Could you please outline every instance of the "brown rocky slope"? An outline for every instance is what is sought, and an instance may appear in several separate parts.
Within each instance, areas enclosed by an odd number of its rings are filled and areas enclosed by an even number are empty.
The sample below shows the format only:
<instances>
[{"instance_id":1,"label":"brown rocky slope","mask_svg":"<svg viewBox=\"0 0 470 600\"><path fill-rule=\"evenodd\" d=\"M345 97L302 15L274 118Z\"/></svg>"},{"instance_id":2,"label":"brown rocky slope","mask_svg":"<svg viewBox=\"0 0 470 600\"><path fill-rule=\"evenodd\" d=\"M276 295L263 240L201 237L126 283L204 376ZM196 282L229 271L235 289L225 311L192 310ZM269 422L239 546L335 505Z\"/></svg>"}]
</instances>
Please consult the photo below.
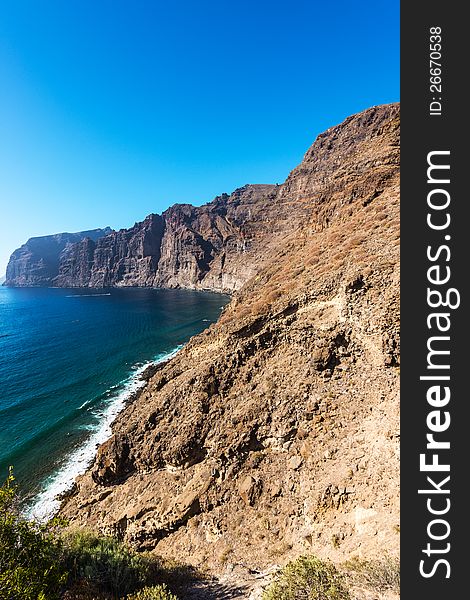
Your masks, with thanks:
<instances>
[{"instance_id":1,"label":"brown rocky slope","mask_svg":"<svg viewBox=\"0 0 470 600\"><path fill-rule=\"evenodd\" d=\"M218 323L190 341L173 360L157 369L140 395L116 418L111 439L100 447L93 466L77 482L76 492L63 503L62 514L73 522L117 535L138 547L204 567L223 578L240 578L242 573L259 573L302 553L313 553L340 562L352 556L374 557L399 551L399 462L399 105L372 107L321 134L276 194L279 219L290 222L289 213L302 214L302 224L281 235L263 256L262 265L225 308Z\"/></svg>"}]
</instances>

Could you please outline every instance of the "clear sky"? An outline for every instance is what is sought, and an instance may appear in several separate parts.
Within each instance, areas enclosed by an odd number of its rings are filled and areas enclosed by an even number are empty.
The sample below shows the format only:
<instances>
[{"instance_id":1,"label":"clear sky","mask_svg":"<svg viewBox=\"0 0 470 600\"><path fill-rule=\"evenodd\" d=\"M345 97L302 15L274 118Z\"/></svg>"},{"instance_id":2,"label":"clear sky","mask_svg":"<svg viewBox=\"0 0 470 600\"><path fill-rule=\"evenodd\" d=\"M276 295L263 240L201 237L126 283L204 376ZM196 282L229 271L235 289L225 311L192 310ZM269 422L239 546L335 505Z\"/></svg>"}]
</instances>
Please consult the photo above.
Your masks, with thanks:
<instances>
[{"instance_id":1,"label":"clear sky","mask_svg":"<svg viewBox=\"0 0 470 600\"><path fill-rule=\"evenodd\" d=\"M109 226L116 228L129 227L152 212L161 212L175 202L203 203L247 183L282 183L291 169L298 164L318 133L369 106L399 100L399 0L318 1L229 0L5 0L0 7L0 275L4 274L9 254L31 236Z\"/></svg>"}]
</instances>

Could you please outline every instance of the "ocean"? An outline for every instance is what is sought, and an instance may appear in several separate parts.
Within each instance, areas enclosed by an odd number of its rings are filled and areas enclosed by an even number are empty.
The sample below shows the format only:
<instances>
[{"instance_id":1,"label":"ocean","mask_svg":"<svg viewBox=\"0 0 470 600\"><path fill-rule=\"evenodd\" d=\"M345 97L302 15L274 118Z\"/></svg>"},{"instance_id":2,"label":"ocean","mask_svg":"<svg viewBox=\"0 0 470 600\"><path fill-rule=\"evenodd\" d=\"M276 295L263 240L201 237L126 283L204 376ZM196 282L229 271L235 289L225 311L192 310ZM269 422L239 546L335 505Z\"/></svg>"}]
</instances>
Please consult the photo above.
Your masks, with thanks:
<instances>
[{"instance_id":1,"label":"ocean","mask_svg":"<svg viewBox=\"0 0 470 600\"><path fill-rule=\"evenodd\" d=\"M110 436L112 422L133 392L143 385L141 374L150 363L163 360L173 355L194 335L200 332L217 319L229 297L207 292L126 288L103 290L77 289L8 288L0 287L0 480L5 480L11 464L18 484L24 511L28 516L41 519L51 516L58 507L56 496L70 487L76 475L85 470L95 455L97 446Z\"/></svg>"}]
</instances>

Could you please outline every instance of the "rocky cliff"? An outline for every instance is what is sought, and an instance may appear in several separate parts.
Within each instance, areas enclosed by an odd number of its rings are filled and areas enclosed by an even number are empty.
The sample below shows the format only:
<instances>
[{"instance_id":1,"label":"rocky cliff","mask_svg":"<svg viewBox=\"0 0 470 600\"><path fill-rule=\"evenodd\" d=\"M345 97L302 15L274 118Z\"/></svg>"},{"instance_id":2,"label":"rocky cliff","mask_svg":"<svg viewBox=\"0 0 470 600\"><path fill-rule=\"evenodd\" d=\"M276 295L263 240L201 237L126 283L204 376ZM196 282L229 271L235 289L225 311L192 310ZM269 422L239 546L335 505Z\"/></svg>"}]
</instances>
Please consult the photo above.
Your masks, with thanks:
<instances>
[{"instance_id":1,"label":"rocky cliff","mask_svg":"<svg viewBox=\"0 0 470 600\"><path fill-rule=\"evenodd\" d=\"M5 285L15 287L33 287L50 286L59 272L59 265L71 246L82 241L93 243L100 238L108 234L112 231L109 227L74 233L62 233L53 235L31 238L11 255L6 272Z\"/></svg>"},{"instance_id":2,"label":"rocky cliff","mask_svg":"<svg viewBox=\"0 0 470 600\"><path fill-rule=\"evenodd\" d=\"M161 285L183 284L175 257L190 247L184 272L196 274L203 261L214 265L200 281L230 277L234 288L250 276L223 312L219 322L191 340L170 362L155 369L142 393L115 420L112 437L100 447L92 467L78 479L75 491L63 504L61 513L75 524L91 526L123 538L137 547L206 567L223 579L254 582L258 573L307 551L338 561L355 556L375 557L399 551L399 510L399 106L372 107L321 134L280 188L245 188L198 211L197 228L192 207L172 208L163 215L166 228L185 233L183 237L169 236L161 247L160 261L167 261ZM233 252L227 272L221 257ZM205 248L206 254L197 254L195 248Z\"/></svg>"},{"instance_id":3,"label":"rocky cliff","mask_svg":"<svg viewBox=\"0 0 470 600\"><path fill-rule=\"evenodd\" d=\"M172 206L161 215L151 214L143 221L130 228L117 231L105 230L106 234L94 235L90 231L79 234L62 234L33 239L14 252L10 260L6 285L15 286L96 287L129 286L205 289L230 293L239 288L256 270L263 255L262 246L270 246L286 224L276 213L277 185L247 185L230 194L223 194L202 207L180 204Z\"/></svg>"},{"instance_id":4,"label":"rocky cliff","mask_svg":"<svg viewBox=\"0 0 470 600\"><path fill-rule=\"evenodd\" d=\"M95 242L84 240L68 248L61 260L58 276L54 280L54 286L65 287L149 286L172 288L178 287L222 291L232 291L239 288L255 271L256 261L252 258L259 254L259 246L262 238L271 237L273 233L267 226L267 216L277 192L277 185L247 185L230 195L224 194L212 202L201 207L182 204L172 206L161 215L153 214L131 228L114 232Z\"/></svg>"}]
</instances>

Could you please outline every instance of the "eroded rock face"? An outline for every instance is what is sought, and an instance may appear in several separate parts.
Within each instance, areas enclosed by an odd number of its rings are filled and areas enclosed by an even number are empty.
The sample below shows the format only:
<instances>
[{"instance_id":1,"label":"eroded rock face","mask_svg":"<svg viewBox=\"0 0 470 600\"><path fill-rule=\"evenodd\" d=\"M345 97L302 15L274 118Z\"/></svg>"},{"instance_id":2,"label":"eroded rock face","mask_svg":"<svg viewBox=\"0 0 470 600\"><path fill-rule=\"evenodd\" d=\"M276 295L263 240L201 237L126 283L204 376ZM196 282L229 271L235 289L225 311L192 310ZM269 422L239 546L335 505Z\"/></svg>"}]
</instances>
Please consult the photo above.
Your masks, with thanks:
<instances>
[{"instance_id":1,"label":"eroded rock face","mask_svg":"<svg viewBox=\"0 0 470 600\"><path fill-rule=\"evenodd\" d=\"M161 215L151 214L143 221L130 228L117 231L106 230L102 233L62 234L33 239L12 254L7 272L7 285L16 286L99 287L128 286L205 289L224 292L231 292L241 287L256 271L277 234L281 234L285 227L272 227L278 220L273 216L277 210L275 204L278 185L248 185L228 195L223 194L210 203L201 207L182 204L172 206Z\"/></svg>"},{"instance_id":2,"label":"eroded rock face","mask_svg":"<svg viewBox=\"0 0 470 600\"><path fill-rule=\"evenodd\" d=\"M206 258L221 241L245 239L247 251L243 256L245 273L253 273L224 310L219 322L191 340L175 357L151 376L145 389L115 420L112 440L101 447L92 468L77 480L77 490L63 505L62 514L73 522L117 535L138 547L206 567L219 574L237 565L262 570L308 551L340 562L353 554L374 557L398 551L399 429L399 107L395 105L371 108L322 134L284 184L274 191L269 202L259 196L258 221L248 219L247 201L231 197L218 200L227 214L201 213L197 231L213 232ZM199 247L197 234L187 232L186 219L192 219L191 207L182 215L173 208L167 215L173 231L186 231L184 247ZM162 253L171 277L180 277L171 266L174 247L170 244ZM186 273L197 273L189 257Z\"/></svg>"},{"instance_id":3,"label":"eroded rock face","mask_svg":"<svg viewBox=\"0 0 470 600\"><path fill-rule=\"evenodd\" d=\"M265 218L265 204L271 202L277 193L277 186L267 185L249 185L237 190L231 195L224 194L203 207L194 207L188 204L173 205L161 215L150 214L142 223L137 223L131 228L114 232L93 244L85 240L69 248L61 260L58 276L54 280L54 286L66 287L151 286L155 287L205 289L227 292L237 289L255 272L257 264L252 258L258 254L262 238L271 233L263 225Z\"/></svg>"},{"instance_id":4,"label":"eroded rock face","mask_svg":"<svg viewBox=\"0 0 470 600\"><path fill-rule=\"evenodd\" d=\"M54 285L60 287L111 287L116 285L151 286L160 256L160 247L164 226L162 216L151 214L143 222L135 224L132 228L115 231L91 244L86 239L67 249L62 258L58 275L54 280Z\"/></svg>"},{"instance_id":5,"label":"eroded rock face","mask_svg":"<svg viewBox=\"0 0 470 600\"><path fill-rule=\"evenodd\" d=\"M108 226L107 228L73 233L62 233L54 235L31 238L11 255L7 268L6 274L5 285L13 287L33 287L50 286L58 274L61 261L67 254L70 248L76 243L84 242L88 247L101 237L105 236L112 231ZM89 260L90 254L86 252L82 258L82 262Z\"/></svg>"}]
</instances>

